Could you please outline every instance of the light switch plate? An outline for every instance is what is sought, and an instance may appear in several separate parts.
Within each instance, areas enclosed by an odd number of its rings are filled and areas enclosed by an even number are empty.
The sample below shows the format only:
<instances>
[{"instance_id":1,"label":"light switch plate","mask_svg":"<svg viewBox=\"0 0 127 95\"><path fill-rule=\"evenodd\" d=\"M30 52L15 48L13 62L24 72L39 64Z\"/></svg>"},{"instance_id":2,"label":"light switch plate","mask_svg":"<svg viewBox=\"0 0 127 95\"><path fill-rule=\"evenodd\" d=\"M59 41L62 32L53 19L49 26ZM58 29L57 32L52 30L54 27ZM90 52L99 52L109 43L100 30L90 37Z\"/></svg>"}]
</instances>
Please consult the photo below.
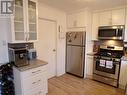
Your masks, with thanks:
<instances>
[{"instance_id":1,"label":"light switch plate","mask_svg":"<svg viewBox=\"0 0 127 95\"><path fill-rule=\"evenodd\" d=\"M3 47L4 46L8 45L7 44L7 43L4 39L2 42Z\"/></svg>"}]
</instances>

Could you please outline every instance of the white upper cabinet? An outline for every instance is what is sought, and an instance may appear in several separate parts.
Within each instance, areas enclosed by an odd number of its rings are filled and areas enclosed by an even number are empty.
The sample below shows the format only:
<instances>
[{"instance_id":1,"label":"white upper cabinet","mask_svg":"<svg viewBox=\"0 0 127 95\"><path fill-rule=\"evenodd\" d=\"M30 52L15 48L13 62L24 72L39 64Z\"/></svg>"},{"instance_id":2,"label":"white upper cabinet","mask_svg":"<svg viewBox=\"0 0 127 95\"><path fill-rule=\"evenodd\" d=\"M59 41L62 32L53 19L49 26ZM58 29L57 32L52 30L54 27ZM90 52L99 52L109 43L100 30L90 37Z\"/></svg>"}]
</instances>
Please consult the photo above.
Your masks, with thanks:
<instances>
[{"instance_id":1,"label":"white upper cabinet","mask_svg":"<svg viewBox=\"0 0 127 95\"><path fill-rule=\"evenodd\" d=\"M37 22L38 24L37 20L38 22L37 17L37 2L32 0L28 0L28 42L29 40L32 41L37 40L37 30L38 28L37 27Z\"/></svg>"},{"instance_id":2,"label":"white upper cabinet","mask_svg":"<svg viewBox=\"0 0 127 95\"><path fill-rule=\"evenodd\" d=\"M97 40L98 38L98 33L99 21L99 13L94 13L92 19L92 40Z\"/></svg>"},{"instance_id":3,"label":"white upper cabinet","mask_svg":"<svg viewBox=\"0 0 127 95\"><path fill-rule=\"evenodd\" d=\"M15 7L14 5L15 9L15 11L14 18L13 16L11 22L12 20L11 24L12 22L12 26L11 26L13 34L11 35L13 36L12 39L14 41L25 41L26 28L25 23L25 13L24 15L25 11L25 8L24 10L25 4L23 0L15 0Z\"/></svg>"},{"instance_id":4,"label":"white upper cabinet","mask_svg":"<svg viewBox=\"0 0 127 95\"><path fill-rule=\"evenodd\" d=\"M125 9L121 9L117 10L113 10L112 13L112 25L125 25Z\"/></svg>"},{"instance_id":5,"label":"white upper cabinet","mask_svg":"<svg viewBox=\"0 0 127 95\"><path fill-rule=\"evenodd\" d=\"M77 17L77 27L85 27L86 25L86 16L85 12L81 12L76 15Z\"/></svg>"},{"instance_id":6,"label":"white upper cabinet","mask_svg":"<svg viewBox=\"0 0 127 95\"><path fill-rule=\"evenodd\" d=\"M100 21L98 22L100 22L99 26L105 26L118 25L125 25L125 9L118 9L109 11L100 12Z\"/></svg>"},{"instance_id":7,"label":"white upper cabinet","mask_svg":"<svg viewBox=\"0 0 127 95\"><path fill-rule=\"evenodd\" d=\"M75 27L77 26L77 22L76 18L77 20L76 14L71 14L67 15L67 26L68 28Z\"/></svg>"},{"instance_id":8,"label":"white upper cabinet","mask_svg":"<svg viewBox=\"0 0 127 95\"><path fill-rule=\"evenodd\" d=\"M85 17L85 12L80 12L78 13L68 14L67 17L67 26L68 28L81 27L85 27L86 25L86 17L85 19L86 15Z\"/></svg>"},{"instance_id":9,"label":"white upper cabinet","mask_svg":"<svg viewBox=\"0 0 127 95\"><path fill-rule=\"evenodd\" d=\"M99 16L100 17L100 21L98 22L100 22L99 26L108 26L112 24L111 19L112 19L111 16L111 11L104 11L106 12L101 12Z\"/></svg>"},{"instance_id":10,"label":"white upper cabinet","mask_svg":"<svg viewBox=\"0 0 127 95\"><path fill-rule=\"evenodd\" d=\"M11 17L11 30L9 34L11 34L8 36L11 36L8 41L11 42L26 42L33 41L37 40L37 0L15 0L14 10L15 8L14 16Z\"/></svg>"},{"instance_id":11,"label":"white upper cabinet","mask_svg":"<svg viewBox=\"0 0 127 95\"><path fill-rule=\"evenodd\" d=\"M126 14L125 27L125 32L124 41L127 42L127 7L126 10Z\"/></svg>"}]
</instances>

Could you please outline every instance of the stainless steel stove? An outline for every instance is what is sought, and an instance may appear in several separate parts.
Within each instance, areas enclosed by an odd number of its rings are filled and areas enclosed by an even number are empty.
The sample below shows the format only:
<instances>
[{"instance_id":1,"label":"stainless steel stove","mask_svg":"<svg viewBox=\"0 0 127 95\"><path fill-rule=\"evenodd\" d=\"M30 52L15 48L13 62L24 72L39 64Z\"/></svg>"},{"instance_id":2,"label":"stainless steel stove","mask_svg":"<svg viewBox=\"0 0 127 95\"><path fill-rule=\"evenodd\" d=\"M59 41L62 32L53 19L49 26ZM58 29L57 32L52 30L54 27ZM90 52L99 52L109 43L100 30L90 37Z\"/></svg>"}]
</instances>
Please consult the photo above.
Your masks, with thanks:
<instances>
[{"instance_id":1,"label":"stainless steel stove","mask_svg":"<svg viewBox=\"0 0 127 95\"><path fill-rule=\"evenodd\" d=\"M93 75L93 79L99 81L113 86L118 87L119 76L120 70L121 58L123 55L123 47L117 46L106 46L102 45L101 47L100 45L100 49L99 52L95 54L94 59L94 66Z\"/></svg>"}]
</instances>

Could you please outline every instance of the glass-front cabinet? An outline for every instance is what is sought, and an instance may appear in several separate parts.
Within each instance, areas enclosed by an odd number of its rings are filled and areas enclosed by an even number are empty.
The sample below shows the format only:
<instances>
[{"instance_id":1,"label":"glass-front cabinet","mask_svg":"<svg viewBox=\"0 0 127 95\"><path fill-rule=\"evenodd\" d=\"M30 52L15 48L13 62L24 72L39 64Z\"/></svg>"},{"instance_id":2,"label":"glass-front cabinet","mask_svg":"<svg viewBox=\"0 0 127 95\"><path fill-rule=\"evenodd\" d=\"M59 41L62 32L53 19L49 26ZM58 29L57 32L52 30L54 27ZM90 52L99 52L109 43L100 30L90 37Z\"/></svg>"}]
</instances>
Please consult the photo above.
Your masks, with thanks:
<instances>
[{"instance_id":1,"label":"glass-front cabinet","mask_svg":"<svg viewBox=\"0 0 127 95\"><path fill-rule=\"evenodd\" d=\"M14 7L14 15L11 20L12 26L11 24L12 31L11 31L12 33L11 42L27 42L36 41L37 39L37 0L15 0Z\"/></svg>"},{"instance_id":2,"label":"glass-front cabinet","mask_svg":"<svg viewBox=\"0 0 127 95\"><path fill-rule=\"evenodd\" d=\"M29 40L37 40L37 3L35 1L29 0L28 1L28 16L29 20L28 18L29 28Z\"/></svg>"},{"instance_id":3,"label":"glass-front cabinet","mask_svg":"<svg viewBox=\"0 0 127 95\"><path fill-rule=\"evenodd\" d=\"M15 0L15 2L14 9L15 7L14 14L14 31L15 35L14 33L15 37L14 35L14 40L18 41L22 41L25 40L25 30L24 25L25 25L24 21L25 23L24 19L25 21L24 16L24 7L23 0Z\"/></svg>"}]
</instances>

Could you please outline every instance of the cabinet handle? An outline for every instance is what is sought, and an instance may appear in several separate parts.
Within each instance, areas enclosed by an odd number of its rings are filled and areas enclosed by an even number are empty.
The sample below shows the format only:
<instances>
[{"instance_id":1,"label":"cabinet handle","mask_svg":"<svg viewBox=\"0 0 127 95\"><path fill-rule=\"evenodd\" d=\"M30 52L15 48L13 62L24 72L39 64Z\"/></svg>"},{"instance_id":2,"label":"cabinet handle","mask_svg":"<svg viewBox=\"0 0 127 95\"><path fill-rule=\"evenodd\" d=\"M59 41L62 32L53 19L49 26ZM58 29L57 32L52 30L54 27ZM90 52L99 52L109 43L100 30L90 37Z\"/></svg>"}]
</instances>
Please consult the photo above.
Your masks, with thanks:
<instances>
[{"instance_id":1,"label":"cabinet handle","mask_svg":"<svg viewBox=\"0 0 127 95\"><path fill-rule=\"evenodd\" d=\"M25 41L27 41L27 33L25 33Z\"/></svg>"},{"instance_id":2,"label":"cabinet handle","mask_svg":"<svg viewBox=\"0 0 127 95\"><path fill-rule=\"evenodd\" d=\"M35 84L41 81L41 80L36 81L38 82L34 82L31 84Z\"/></svg>"},{"instance_id":3,"label":"cabinet handle","mask_svg":"<svg viewBox=\"0 0 127 95\"><path fill-rule=\"evenodd\" d=\"M112 18L110 18L110 20L109 24L112 25Z\"/></svg>"},{"instance_id":4,"label":"cabinet handle","mask_svg":"<svg viewBox=\"0 0 127 95\"><path fill-rule=\"evenodd\" d=\"M38 94L40 95L42 92L41 90Z\"/></svg>"},{"instance_id":5,"label":"cabinet handle","mask_svg":"<svg viewBox=\"0 0 127 95\"><path fill-rule=\"evenodd\" d=\"M36 82L31 83L34 84L36 84Z\"/></svg>"},{"instance_id":6,"label":"cabinet handle","mask_svg":"<svg viewBox=\"0 0 127 95\"><path fill-rule=\"evenodd\" d=\"M29 33L27 33L27 41L29 41Z\"/></svg>"},{"instance_id":7,"label":"cabinet handle","mask_svg":"<svg viewBox=\"0 0 127 95\"><path fill-rule=\"evenodd\" d=\"M36 94L34 95L38 95L42 94L42 91L41 91Z\"/></svg>"},{"instance_id":8,"label":"cabinet handle","mask_svg":"<svg viewBox=\"0 0 127 95\"><path fill-rule=\"evenodd\" d=\"M32 72L34 74L40 72L42 70L40 70Z\"/></svg>"},{"instance_id":9,"label":"cabinet handle","mask_svg":"<svg viewBox=\"0 0 127 95\"><path fill-rule=\"evenodd\" d=\"M73 27L77 27L77 21L76 19L73 23Z\"/></svg>"},{"instance_id":10,"label":"cabinet handle","mask_svg":"<svg viewBox=\"0 0 127 95\"><path fill-rule=\"evenodd\" d=\"M38 80L39 83L41 80Z\"/></svg>"}]
</instances>

